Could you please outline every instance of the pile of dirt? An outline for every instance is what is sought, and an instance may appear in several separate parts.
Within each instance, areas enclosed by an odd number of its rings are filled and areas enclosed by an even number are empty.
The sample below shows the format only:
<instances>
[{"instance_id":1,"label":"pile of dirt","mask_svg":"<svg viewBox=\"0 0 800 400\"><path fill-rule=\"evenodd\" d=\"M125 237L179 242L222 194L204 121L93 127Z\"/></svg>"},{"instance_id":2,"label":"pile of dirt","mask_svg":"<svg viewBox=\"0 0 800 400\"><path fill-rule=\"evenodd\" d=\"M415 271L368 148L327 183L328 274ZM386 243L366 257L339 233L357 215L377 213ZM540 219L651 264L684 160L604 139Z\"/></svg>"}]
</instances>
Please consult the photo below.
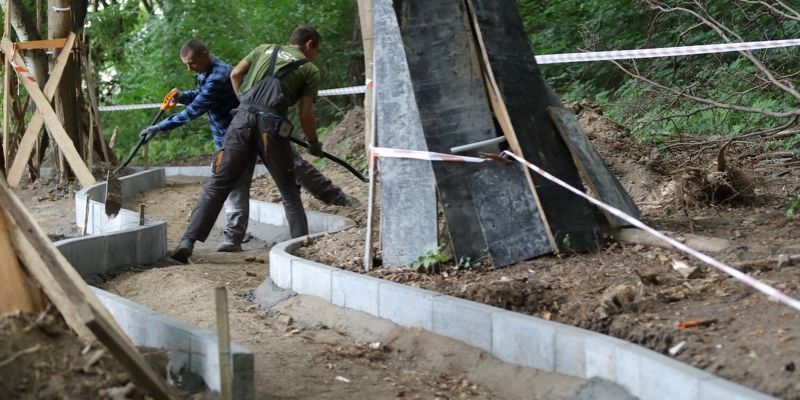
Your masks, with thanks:
<instances>
[{"instance_id":1,"label":"pile of dirt","mask_svg":"<svg viewBox=\"0 0 800 400\"><path fill-rule=\"evenodd\" d=\"M356 106L347 112L342 120L323 140L324 149L328 152L342 159L352 161L365 159L364 133L365 127L365 118L363 108Z\"/></svg>"},{"instance_id":2,"label":"pile of dirt","mask_svg":"<svg viewBox=\"0 0 800 400\"><path fill-rule=\"evenodd\" d=\"M0 397L12 399L51 399L112 398L139 399L149 398L144 391L133 385L129 374L105 348L97 345L84 343L46 313L37 315L25 313L0 318L0 393ZM174 390L175 398L189 398Z\"/></svg>"}]
</instances>

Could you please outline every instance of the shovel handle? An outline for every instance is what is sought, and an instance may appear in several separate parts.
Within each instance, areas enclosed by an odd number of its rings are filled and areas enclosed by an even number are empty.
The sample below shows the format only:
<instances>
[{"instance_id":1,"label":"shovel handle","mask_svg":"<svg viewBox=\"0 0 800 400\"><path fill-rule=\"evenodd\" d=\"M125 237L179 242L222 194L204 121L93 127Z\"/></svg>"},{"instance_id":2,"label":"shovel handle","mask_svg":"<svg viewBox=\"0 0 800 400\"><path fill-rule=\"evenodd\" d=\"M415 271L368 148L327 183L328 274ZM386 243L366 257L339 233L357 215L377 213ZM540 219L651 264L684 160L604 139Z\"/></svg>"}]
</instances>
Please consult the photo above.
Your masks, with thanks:
<instances>
[{"instance_id":1,"label":"shovel handle","mask_svg":"<svg viewBox=\"0 0 800 400\"><path fill-rule=\"evenodd\" d=\"M326 152L323 151L323 157L327 158L331 160L345 168L355 176L363 182L367 183L370 181L353 167L349 164L343 160ZM308 148L308 143L288 135L289 140L305 148Z\"/></svg>"}]
</instances>

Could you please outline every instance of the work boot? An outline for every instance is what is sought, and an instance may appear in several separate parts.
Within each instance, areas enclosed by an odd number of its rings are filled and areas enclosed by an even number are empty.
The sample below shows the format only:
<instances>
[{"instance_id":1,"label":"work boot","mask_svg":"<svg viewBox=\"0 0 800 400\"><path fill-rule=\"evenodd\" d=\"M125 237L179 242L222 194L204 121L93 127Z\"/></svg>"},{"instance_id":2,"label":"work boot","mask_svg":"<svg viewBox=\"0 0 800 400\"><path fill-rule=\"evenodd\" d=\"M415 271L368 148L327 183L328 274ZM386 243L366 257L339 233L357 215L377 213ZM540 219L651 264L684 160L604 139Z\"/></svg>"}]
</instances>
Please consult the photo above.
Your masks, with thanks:
<instances>
[{"instance_id":1,"label":"work boot","mask_svg":"<svg viewBox=\"0 0 800 400\"><path fill-rule=\"evenodd\" d=\"M242 251L242 249L241 244L236 243L226 240L224 240L217 249L218 252L238 252Z\"/></svg>"},{"instance_id":2,"label":"work boot","mask_svg":"<svg viewBox=\"0 0 800 400\"><path fill-rule=\"evenodd\" d=\"M188 263L188 259L192 254L195 240L183 237L180 242L177 246L172 252L168 253L168 256L182 263Z\"/></svg>"}]
</instances>

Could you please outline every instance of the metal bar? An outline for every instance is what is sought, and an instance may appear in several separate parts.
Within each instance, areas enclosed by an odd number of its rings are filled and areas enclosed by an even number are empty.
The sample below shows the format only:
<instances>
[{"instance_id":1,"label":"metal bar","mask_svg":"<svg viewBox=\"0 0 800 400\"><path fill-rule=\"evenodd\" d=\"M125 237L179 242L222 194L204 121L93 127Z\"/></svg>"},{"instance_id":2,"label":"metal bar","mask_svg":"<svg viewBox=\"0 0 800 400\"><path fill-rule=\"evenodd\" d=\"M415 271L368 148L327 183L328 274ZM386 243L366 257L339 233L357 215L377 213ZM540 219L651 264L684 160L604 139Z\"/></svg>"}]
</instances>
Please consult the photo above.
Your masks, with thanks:
<instances>
[{"instance_id":1,"label":"metal bar","mask_svg":"<svg viewBox=\"0 0 800 400\"><path fill-rule=\"evenodd\" d=\"M464 145L453 147L450 149L452 153L459 153L467 151L472 150L486 146L507 141L506 136L502 136L491 139Z\"/></svg>"}]
</instances>

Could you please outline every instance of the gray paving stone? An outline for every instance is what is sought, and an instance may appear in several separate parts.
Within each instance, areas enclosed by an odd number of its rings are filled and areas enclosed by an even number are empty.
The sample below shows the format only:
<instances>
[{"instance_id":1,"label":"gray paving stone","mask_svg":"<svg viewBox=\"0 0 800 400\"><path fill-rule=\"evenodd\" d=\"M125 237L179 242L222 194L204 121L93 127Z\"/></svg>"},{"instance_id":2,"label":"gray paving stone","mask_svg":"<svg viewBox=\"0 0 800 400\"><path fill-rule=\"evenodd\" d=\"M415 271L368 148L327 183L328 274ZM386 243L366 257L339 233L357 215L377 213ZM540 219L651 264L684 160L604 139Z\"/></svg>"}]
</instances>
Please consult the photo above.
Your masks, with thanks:
<instances>
[{"instance_id":1,"label":"gray paving stone","mask_svg":"<svg viewBox=\"0 0 800 400\"><path fill-rule=\"evenodd\" d=\"M616 381L616 348L627 344L627 342L604 335L593 335L586 337L585 342L586 378L599 377L614 381Z\"/></svg>"},{"instance_id":2,"label":"gray paving stone","mask_svg":"<svg viewBox=\"0 0 800 400\"><path fill-rule=\"evenodd\" d=\"M640 398L651 400L699 399L700 380L710 375L675 360L635 345L629 345L628 351L639 354Z\"/></svg>"},{"instance_id":3,"label":"gray paving stone","mask_svg":"<svg viewBox=\"0 0 800 400\"><path fill-rule=\"evenodd\" d=\"M473 302L448 296L441 296L433 298L433 332L448 337L455 339L484 350L488 352L492 352L492 314L495 310L494 308Z\"/></svg>"},{"instance_id":4,"label":"gray paving stone","mask_svg":"<svg viewBox=\"0 0 800 400\"><path fill-rule=\"evenodd\" d=\"M376 278L346 271L338 270L333 273L332 278L332 287L331 300L333 304L378 316L379 312L379 285L382 281Z\"/></svg>"},{"instance_id":5,"label":"gray paving stone","mask_svg":"<svg viewBox=\"0 0 800 400\"><path fill-rule=\"evenodd\" d=\"M69 262L84 279L94 278L105 273L107 264L105 248L106 244L106 238L102 236L95 236L91 237L85 237L75 238L57 242L55 245Z\"/></svg>"},{"instance_id":6,"label":"gray paving stone","mask_svg":"<svg viewBox=\"0 0 800 400\"><path fill-rule=\"evenodd\" d=\"M504 361L528 367L549 371L555 371L555 340L556 324L543 320L513 312L504 310L494 312L492 316L492 354Z\"/></svg>"},{"instance_id":7,"label":"gray paving stone","mask_svg":"<svg viewBox=\"0 0 800 400\"><path fill-rule=\"evenodd\" d=\"M586 358L585 343L586 337L594 333L578 328L565 325L559 325L555 333L554 348L555 354L555 371L561 373L568 375L582 378L586 377Z\"/></svg>"},{"instance_id":8,"label":"gray paving stone","mask_svg":"<svg viewBox=\"0 0 800 400\"><path fill-rule=\"evenodd\" d=\"M311 295L322 298L329 302L331 301L332 273L339 270L332 267L311 261L299 259L294 259L291 266L292 272L291 287L296 293Z\"/></svg>"},{"instance_id":9,"label":"gray paving stone","mask_svg":"<svg viewBox=\"0 0 800 400\"><path fill-rule=\"evenodd\" d=\"M291 263L296 257L290 255L281 250L273 248L269 253L269 274L275 284L279 287L285 289L292 289L292 268ZM285 245L279 244L276 246L283 246Z\"/></svg>"},{"instance_id":10,"label":"gray paving stone","mask_svg":"<svg viewBox=\"0 0 800 400\"><path fill-rule=\"evenodd\" d=\"M379 317L386 319L405 327L419 327L428 330L432 330L433 320L433 298L441 295L438 293L421 289L415 288L405 285L384 281L379 284Z\"/></svg>"},{"instance_id":11,"label":"gray paving stone","mask_svg":"<svg viewBox=\"0 0 800 400\"><path fill-rule=\"evenodd\" d=\"M775 400L776 398L756 391L751 389L717 377L710 377L700 381L699 395L698 399L705 400Z\"/></svg>"},{"instance_id":12,"label":"gray paving stone","mask_svg":"<svg viewBox=\"0 0 800 400\"><path fill-rule=\"evenodd\" d=\"M122 266L131 266L137 264L137 256L138 252L137 245L139 234L139 229L129 229L129 230L112 233L106 236L104 252L105 252L105 264L100 264L106 270Z\"/></svg>"}]
</instances>

